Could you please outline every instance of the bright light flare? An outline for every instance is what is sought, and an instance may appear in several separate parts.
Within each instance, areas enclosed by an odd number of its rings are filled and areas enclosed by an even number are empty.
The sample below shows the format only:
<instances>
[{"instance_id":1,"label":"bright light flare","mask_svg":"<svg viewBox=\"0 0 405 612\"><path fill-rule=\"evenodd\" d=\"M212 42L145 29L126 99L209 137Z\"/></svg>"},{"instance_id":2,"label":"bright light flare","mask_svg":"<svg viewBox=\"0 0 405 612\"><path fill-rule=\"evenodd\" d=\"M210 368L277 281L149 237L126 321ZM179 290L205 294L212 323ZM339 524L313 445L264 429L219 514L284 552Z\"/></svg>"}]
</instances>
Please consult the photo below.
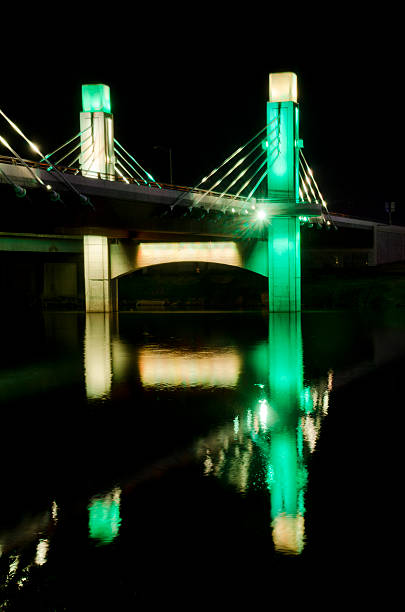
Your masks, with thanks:
<instances>
[{"instance_id":1,"label":"bright light flare","mask_svg":"<svg viewBox=\"0 0 405 612\"><path fill-rule=\"evenodd\" d=\"M259 210L256 215L257 219L261 221L263 221L266 217L267 216L265 211L263 210Z\"/></svg>"},{"instance_id":2,"label":"bright light flare","mask_svg":"<svg viewBox=\"0 0 405 612\"><path fill-rule=\"evenodd\" d=\"M3 145L4 146L8 149L10 149L10 147L7 141L1 136L0 137L0 141Z\"/></svg>"},{"instance_id":3,"label":"bright light flare","mask_svg":"<svg viewBox=\"0 0 405 612\"><path fill-rule=\"evenodd\" d=\"M30 142L30 146L34 152L38 154L38 155L42 155L40 150L37 145L33 144L35 143Z\"/></svg>"}]
</instances>

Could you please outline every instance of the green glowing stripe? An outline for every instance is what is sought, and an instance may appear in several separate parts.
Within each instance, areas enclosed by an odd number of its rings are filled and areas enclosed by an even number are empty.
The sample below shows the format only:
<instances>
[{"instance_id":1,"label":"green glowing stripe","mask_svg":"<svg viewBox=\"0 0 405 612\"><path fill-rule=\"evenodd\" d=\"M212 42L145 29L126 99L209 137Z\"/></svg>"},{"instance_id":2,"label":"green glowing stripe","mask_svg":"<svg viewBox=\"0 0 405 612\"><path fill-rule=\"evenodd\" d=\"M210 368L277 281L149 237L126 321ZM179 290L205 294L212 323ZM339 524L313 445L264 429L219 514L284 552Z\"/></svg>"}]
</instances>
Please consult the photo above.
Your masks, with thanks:
<instances>
[{"instance_id":1,"label":"green glowing stripe","mask_svg":"<svg viewBox=\"0 0 405 612\"><path fill-rule=\"evenodd\" d=\"M264 179L267 175L268 172L267 169L266 170L259 179L259 180L249 194L248 193L247 200L248 200L251 198L258 188Z\"/></svg>"}]
</instances>

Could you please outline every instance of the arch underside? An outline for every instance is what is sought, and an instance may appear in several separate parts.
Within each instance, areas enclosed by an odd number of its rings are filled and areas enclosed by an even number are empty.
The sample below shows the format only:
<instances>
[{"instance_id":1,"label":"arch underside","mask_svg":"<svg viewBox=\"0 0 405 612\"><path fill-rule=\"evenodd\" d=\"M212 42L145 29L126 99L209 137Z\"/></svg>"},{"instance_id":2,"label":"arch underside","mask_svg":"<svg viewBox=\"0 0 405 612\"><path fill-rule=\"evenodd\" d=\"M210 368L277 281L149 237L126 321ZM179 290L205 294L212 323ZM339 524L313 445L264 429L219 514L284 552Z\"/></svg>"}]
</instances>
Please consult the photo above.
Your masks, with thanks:
<instances>
[{"instance_id":1,"label":"arch underside","mask_svg":"<svg viewBox=\"0 0 405 612\"><path fill-rule=\"evenodd\" d=\"M263 242L247 247L242 243L228 241L226 242L144 243L139 243L124 263L119 261L117 256L112 255L112 267L115 273L111 277L120 277L144 268L163 264L184 263L213 263L248 270L259 274L268 278L267 243Z\"/></svg>"}]
</instances>

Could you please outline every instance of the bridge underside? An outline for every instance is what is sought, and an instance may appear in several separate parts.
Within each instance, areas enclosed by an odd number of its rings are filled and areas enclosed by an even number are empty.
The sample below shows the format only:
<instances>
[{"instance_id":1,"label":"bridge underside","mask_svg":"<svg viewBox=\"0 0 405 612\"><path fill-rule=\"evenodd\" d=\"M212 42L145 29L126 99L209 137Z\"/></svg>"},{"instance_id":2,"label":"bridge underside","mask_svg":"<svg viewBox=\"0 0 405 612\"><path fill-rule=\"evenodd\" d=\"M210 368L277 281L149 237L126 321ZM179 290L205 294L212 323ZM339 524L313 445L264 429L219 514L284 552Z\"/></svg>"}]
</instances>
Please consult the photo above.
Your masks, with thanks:
<instances>
[{"instance_id":1,"label":"bridge underside","mask_svg":"<svg viewBox=\"0 0 405 612\"><path fill-rule=\"evenodd\" d=\"M86 308L87 312L98 312L115 310L117 306L117 284L114 279L142 268L164 263L185 262L208 262L228 265L249 270L269 278L269 311L274 312L300 311L300 229L299 220L295 217L278 217L269 227L267 240L178 242L150 242L116 241L112 243L104 236L84 236L84 257Z\"/></svg>"},{"instance_id":2,"label":"bridge underside","mask_svg":"<svg viewBox=\"0 0 405 612\"><path fill-rule=\"evenodd\" d=\"M141 239L120 237L118 230L115 237L100 236L87 251L92 258L91 269L87 274L87 307L97 310L104 309L113 310L117 308L118 298L116 290L119 278L136 270L165 263L178 262L204 262L229 265L233 267L252 271L268 279L269 300L283 298L283 282L287 281L291 291L299 295L299 259L293 248L297 241L288 238L288 234L294 232L294 225L280 218L280 230L277 236L269 232L268 239L233 240L218 236L210 240L201 236L187 242L185 235L144 232ZM2 275L7 291L4 295L3 305L36 303L81 308L85 299L84 240L82 235L2 233L0 235L0 251L2 255ZM404 228L357 221L335 218L341 232L320 232L314 229L301 228L301 246L304 270L316 267L350 267L359 265L359 246L363 247L361 265L368 266L405 260L405 237ZM266 304L263 282L258 280L258 303ZM288 271L283 265L283 254L287 249L290 253ZM170 286L171 301L175 301L175 288ZM269 274L269 255L273 263ZM136 296L130 289L132 304ZM92 228L95 233L100 228ZM295 256L295 266L291 261ZM249 283L255 284L253 277ZM129 281L124 287L131 286Z\"/></svg>"}]
</instances>

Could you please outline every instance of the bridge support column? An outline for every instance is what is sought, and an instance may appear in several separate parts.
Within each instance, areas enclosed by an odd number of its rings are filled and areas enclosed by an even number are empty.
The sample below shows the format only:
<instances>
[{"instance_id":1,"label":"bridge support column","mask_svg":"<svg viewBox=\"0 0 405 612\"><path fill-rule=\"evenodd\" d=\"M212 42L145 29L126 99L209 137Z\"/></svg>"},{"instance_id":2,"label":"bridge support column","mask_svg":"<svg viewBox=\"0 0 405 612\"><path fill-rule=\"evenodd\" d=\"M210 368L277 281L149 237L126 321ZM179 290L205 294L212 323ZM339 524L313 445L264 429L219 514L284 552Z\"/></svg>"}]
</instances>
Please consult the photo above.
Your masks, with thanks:
<instances>
[{"instance_id":1,"label":"bridge support column","mask_svg":"<svg viewBox=\"0 0 405 612\"><path fill-rule=\"evenodd\" d=\"M299 152L302 142L299 138L299 111L297 101L297 78L295 73L271 73L269 80L269 101L267 105L268 145L268 196L271 202L296 205L299 200ZM300 310L301 277L300 266L300 223L298 217L286 215L272 218L268 236L269 285L269 312L295 312Z\"/></svg>"},{"instance_id":2,"label":"bridge support column","mask_svg":"<svg viewBox=\"0 0 405 612\"><path fill-rule=\"evenodd\" d=\"M274 217L269 227L268 238L269 312L296 312L301 310L301 274L300 251L300 220L296 217Z\"/></svg>"},{"instance_id":3,"label":"bridge support column","mask_svg":"<svg viewBox=\"0 0 405 612\"><path fill-rule=\"evenodd\" d=\"M99 236L83 236L84 258L85 292L86 312L109 312L115 309L112 287L110 269L109 246L109 242L107 237Z\"/></svg>"}]
</instances>

